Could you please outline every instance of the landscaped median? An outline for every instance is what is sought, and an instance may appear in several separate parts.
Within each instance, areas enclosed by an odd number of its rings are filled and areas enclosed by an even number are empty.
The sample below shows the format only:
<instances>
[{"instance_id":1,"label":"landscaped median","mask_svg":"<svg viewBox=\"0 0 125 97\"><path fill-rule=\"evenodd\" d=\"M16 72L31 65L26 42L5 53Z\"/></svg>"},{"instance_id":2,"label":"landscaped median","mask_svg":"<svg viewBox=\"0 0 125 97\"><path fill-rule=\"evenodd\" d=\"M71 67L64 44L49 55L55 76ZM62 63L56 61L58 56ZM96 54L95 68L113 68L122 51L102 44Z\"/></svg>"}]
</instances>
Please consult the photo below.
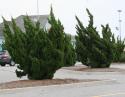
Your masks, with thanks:
<instances>
[{"instance_id":1,"label":"landscaped median","mask_svg":"<svg viewBox=\"0 0 125 97\"><path fill-rule=\"evenodd\" d=\"M0 84L0 89L9 89L18 88L31 87L42 86L57 85L68 84L77 83L81 83L86 82L84 83L89 82L94 82L99 81L101 80L91 79L85 79L81 80L75 79L55 79L49 80L50 79L46 80L22 80L9 82L3 83Z\"/></svg>"},{"instance_id":2,"label":"landscaped median","mask_svg":"<svg viewBox=\"0 0 125 97\"><path fill-rule=\"evenodd\" d=\"M80 65L82 66L77 66L67 67L63 67L63 69L71 70L76 71L90 72L125 72L125 69L117 68L112 67L110 68L90 68Z\"/></svg>"}]
</instances>

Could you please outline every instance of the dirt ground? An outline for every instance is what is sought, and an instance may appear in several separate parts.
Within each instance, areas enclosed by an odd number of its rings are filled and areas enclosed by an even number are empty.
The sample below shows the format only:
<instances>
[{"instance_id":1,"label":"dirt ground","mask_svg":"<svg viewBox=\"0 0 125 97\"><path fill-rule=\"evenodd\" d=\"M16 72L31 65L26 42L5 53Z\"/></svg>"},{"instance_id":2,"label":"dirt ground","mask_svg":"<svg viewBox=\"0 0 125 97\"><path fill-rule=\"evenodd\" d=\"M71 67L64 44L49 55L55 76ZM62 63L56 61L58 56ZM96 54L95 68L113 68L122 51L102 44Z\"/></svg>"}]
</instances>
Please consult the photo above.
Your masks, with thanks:
<instances>
[{"instance_id":1,"label":"dirt ground","mask_svg":"<svg viewBox=\"0 0 125 97\"><path fill-rule=\"evenodd\" d=\"M50 80L22 80L9 82L5 83L1 83L0 85L0 89L6 89L19 88L28 87L43 86L53 85L66 84L77 83L84 82L99 81L99 80L86 79L86 80L71 79L54 79Z\"/></svg>"},{"instance_id":2,"label":"dirt ground","mask_svg":"<svg viewBox=\"0 0 125 97\"><path fill-rule=\"evenodd\" d=\"M67 67L63 67L63 69L72 70L77 71L90 72L125 72L125 69L117 68L112 68L114 67L108 68L89 68L83 65L84 66L80 65L82 66L77 66Z\"/></svg>"}]
</instances>

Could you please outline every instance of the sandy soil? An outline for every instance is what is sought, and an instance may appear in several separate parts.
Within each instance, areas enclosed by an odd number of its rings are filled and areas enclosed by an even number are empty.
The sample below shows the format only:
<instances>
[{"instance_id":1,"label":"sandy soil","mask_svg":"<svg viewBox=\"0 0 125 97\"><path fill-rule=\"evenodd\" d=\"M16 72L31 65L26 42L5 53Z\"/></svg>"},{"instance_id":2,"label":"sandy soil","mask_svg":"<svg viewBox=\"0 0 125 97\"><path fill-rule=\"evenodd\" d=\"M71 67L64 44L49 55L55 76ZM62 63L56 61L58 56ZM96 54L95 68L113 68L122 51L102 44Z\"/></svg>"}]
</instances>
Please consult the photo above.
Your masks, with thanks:
<instances>
[{"instance_id":1,"label":"sandy soil","mask_svg":"<svg viewBox=\"0 0 125 97\"><path fill-rule=\"evenodd\" d=\"M72 70L77 71L90 72L125 72L125 69L115 68L111 67L113 68L90 68L83 66L74 66L72 67L63 67L63 69Z\"/></svg>"},{"instance_id":2,"label":"sandy soil","mask_svg":"<svg viewBox=\"0 0 125 97\"><path fill-rule=\"evenodd\" d=\"M100 80L96 80L88 79L84 80L70 79L53 79L51 80L26 80L14 81L5 83L1 83L0 85L0 89L6 89L19 88L28 87L43 86L53 85L66 84L76 83L85 82L98 81Z\"/></svg>"}]
</instances>

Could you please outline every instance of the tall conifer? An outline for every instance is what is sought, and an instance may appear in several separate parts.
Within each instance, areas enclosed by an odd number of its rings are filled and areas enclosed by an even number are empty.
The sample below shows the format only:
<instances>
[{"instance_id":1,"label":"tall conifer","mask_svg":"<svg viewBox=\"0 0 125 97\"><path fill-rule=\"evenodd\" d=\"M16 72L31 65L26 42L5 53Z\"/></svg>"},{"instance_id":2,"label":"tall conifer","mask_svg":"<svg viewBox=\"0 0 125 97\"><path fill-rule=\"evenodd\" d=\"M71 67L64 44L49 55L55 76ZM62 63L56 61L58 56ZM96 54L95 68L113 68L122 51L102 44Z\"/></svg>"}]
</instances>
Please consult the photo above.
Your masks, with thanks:
<instances>
[{"instance_id":1,"label":"tall conifer","mask_svg":"<svg viewBox=\"0 0 125 97\"><path fill-rule=\"evenodd\" d=\"M76 47L77 59L83 63L85 65L89 66L93 68L100 68L109 67L113 59L113 43L112 34L110 29L108 25L104 26L102 26L102 37L101 37L96 29L96 27L94 27L93 16L89 11L87 8L87 12L89 16L89 23L87 27L84 27L82 23L76 15L76 19L78 23L76 26L77 31L76 42Z\"/></svg>"}]
</instances>

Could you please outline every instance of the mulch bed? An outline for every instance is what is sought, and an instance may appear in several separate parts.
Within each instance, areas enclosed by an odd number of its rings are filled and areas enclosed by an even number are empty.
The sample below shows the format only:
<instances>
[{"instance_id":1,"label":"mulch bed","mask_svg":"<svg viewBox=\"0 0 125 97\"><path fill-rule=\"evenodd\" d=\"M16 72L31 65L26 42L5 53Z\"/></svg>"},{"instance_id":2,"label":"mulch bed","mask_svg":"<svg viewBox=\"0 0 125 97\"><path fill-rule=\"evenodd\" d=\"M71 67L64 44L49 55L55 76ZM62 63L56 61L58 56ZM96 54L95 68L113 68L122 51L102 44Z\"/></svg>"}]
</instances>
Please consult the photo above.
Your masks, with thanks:
<instances>
[{"instance_id":1,"label":"mulch bed","mask_svg":"<svg viewBox=\"0 0 125 97\"><path fill-rule=\"evenodd\" d=\"M81 80L75 79L53 79L51 80L22 80L9 82L5 83L1 83L0 85L0 89L5 89L20 88L28 87L43 86L54 85L67 84L76 83L85 82L98 81L100 80L96 80L92 79L94 80L90 79Z\"/></svg>"}]
</instances>

